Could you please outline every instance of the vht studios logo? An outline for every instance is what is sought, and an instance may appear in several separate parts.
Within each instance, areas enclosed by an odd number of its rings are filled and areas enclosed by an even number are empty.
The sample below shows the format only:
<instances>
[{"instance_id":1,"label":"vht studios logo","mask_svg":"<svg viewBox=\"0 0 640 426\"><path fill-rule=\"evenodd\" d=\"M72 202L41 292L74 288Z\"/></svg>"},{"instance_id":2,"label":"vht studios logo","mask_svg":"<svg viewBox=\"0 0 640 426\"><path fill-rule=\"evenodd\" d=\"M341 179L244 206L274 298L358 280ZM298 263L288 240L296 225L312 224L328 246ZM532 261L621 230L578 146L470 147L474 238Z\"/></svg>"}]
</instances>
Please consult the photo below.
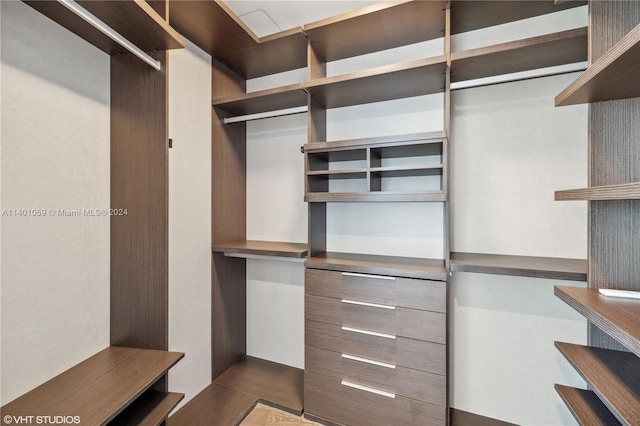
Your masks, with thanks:
<instances>
[{"instance_id":1,"label":"vht studios logo","mask_svg":"<svg viewBox=\"0 0 640 426\"><path fill-rule=\"evenodd\" d=\"M46 424L51 425L80 424L80 416L63 416L59 415L53 416L26 416L24 415L20 416L4 415L3 420L4 424Z\"/></svg>"}]
</instances>

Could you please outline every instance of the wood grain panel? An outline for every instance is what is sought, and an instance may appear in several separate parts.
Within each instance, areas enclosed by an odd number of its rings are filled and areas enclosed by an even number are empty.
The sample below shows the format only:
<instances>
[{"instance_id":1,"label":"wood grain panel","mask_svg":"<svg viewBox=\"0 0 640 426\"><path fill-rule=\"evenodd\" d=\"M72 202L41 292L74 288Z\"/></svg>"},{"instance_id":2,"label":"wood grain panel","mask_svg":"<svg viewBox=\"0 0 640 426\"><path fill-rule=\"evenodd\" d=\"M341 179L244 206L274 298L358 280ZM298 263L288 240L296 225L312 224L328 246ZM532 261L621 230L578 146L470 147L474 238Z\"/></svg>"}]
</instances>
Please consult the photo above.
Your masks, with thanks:
<instances>
[{"instance_id":1,"label":"wood grain panel","mask_svg":"<svg viewBox=\"0 0 640 426\"><path fill-rule=\"evenodd\" d=\"M258 402L258 398L252 395L247 394L215 384L211 384L193 398L168 419L167 426L176 426L210 425L221 426L237 426L242 420L255 406Z\"/></svg>"},{"instance_id":2,"label":"wood grain panel","mask_svg":"<svg viewBox=\"0 0 640 426\"><path fill-rule=\"evenodd\" d=\"M446 345L398 337L392 339L347 331L343 331L340 326L310 321L306 320L305 325L305 345L341 353L345 353L365 358L441 375L446 375Z\"/></svg>"},{"instance_id":3,"label":"wood grain panel","mask_svg":"<svg viewBox=\"0 0 640 426\"><path fill-rule=\"evenodd\" d=\"M453 426L516 426L513 424L496 419L487 417L457 409L451 408L450 411L450 425Z\"/></svg>"},{"instance_id":4,"label":"wood grain panel","mask_svg":"<svg viewBox=\"0 0 640 426\"><path fill-rule=\"evenodd\" d=\"M315 256L325 252L326 250L326 234L327 218L326 203L308 203L308 222L309 230L308 228L309 244L309 257Z\"/></svg>"},{"instance_id":5,"label":"wood grain panel","mask_svg":"<svg viewBox=\"0 0 640 426\"><path fill-rule=\"evenodd\" d=\"M369 274L421 279L446 281L446 271L444 267L444 261L440 259L412 258L406 257L372 255L332 252L325 252L311 257L304 263L307 268Z\"/></svg>"},{"instance_id":6,"label":"wood grain panel","mask_svg":"<svg viewBox=\"0 0 640 426\"><path fill-rule=\"evenodd\" d=\"M156 426L160 425L166 420L170 413L179 403L184 398L184 394L179 393L161 392L152 390L148 390L138 398L128 407L108 424L115 426L120 425L124 426L131 425L141 425Z\"/></svg>"},{"instance_id":7,"label":"wood grain panel","mask_svg":"<svg viewBox=\"0 0 640 426\"><path fill-rule=\"evenodd\" d=\"M397 366L393 369L343 357L341 353L326 350L308 346L305 349L305 371L323 375L335 379L343 379L381 389L387 389L396 394L441 406L446 406L446 390L447 382L445 376L434 374Z\"/></svg>"},{"instance_id":8,"label":"wood grain panel","mask_svg":"<svg viewBox=\"0 0 640 426\"><path fill-rule=\"evenodd\" d=\"M451 269L453 271L484 273L498 275L518 276L573 281L587 281L588 260L522 256L452 252Z\"/></svg>"},{"instance_id":9,"label":"wood grain panel","mask_svg":"<svg viewBox=\"0 0 640 426\"><path fill-rule=\"evenodd\" d=\"M584 346L559 342L554 343L558 349L587 382L594 392L609 409L621 423L628 425L640 424L640 359L632 353Z\"/></svg>"},{"instance_id":10,"label":"wood grain panel","mask_svg":"<svg viewBox=\"0 0 640 426\"><path fill-rule=\"evenodd\" d=\"M61 416L79 416L83 424L105 425L148 389L185 355L182 353L111 346L105 349L2 407L2 416L33 416L38 415Z\"/></svg>"},{"instance_id":11,"label":"wood grain panel","mask_svg":"<svg viewBox=\"0 0 640 426\"><path fill-rule=\"evenodd\" d=\"M308 320L349 327L438 343L445 344L447 340L446 335L446 314L399 307L393 307L396 309L387 309L379 307L364 306L351 303L344 303L340 299L318 296L306 295L305 300L305 319Z\"/></svg>"},{"instance_id":12,"label":"wood grain panel","mask_svg":"<svg viewBox=\"0 0 640 426\"><path fill-rule=\"evenodd\" d=\"M131 55L112 56L111 61L111 209L127 209L127 216L111 216L111 292L110 296L111 312L111 345L167 350L168 344L168 153L166 52L155 52L151 55L162 62L164 68L158 73Z\"/></svg>"},{"instance_id":13,"label":"wood grain panel","mask_svg":"<svg viewBox=\"0 0 640 426\"><path fill-rule=\"evenodd\" d=\"M342 385L340 380L332 379L322 375L305 372L305 411L315 416L328 419L338 423L359 426L386 426L394 424L411 426L428 425L445 425L447 415L445 407L431 404L399 396L392 398L371 393Z\"/></svg>"},{"instance_id":14,"label":"wood grain panel","mask_svg":"<svg viewBox=\"0 0 640 426\"><path fill-rule=\"evenodd\" d=\"M253 255L268 256L283 257L302 258L306 257L307 253L308 244L304 243L296 243L273 241L240 240L238 241L232 241L218 244L213 246L213 251L225 253L251 254Z\"/></svg>"},{"instance_id":15,"label":"wood grain panel","mask_svg":"<svg viewBox=\"0 0 640 426\"><path fill-rule=\"evenodd\" d=\"M345 275L341 272L335 271L306 268L305 273L305 294L348 299L368 302L445 313L447 308L446 298L447 286L446 282L421 280L398 277L393 280L380 279L375 276L355 276Z\"/></svg>"},{"instance_id":16,"label":"wood grain panel","mask_svg":"<svg viewBox=\"0 0 640 426\"><path fill-rule=\"evenodd\" d=\"M299 415L303 412L303 370L254 357L245 357L219 377L213 383L255 396L263 402L274 407Z\"/></svg>"},{"instance_id":17,"label":"wood grain panel","mask_svg":"<svg viewBox=\"0 0 640 426\"><path fill-rule=\"evenodd\" d=\"M591 391L573 388L556 384L555 386L556 390L570 410L572 414L579 424L585 426L616 426L621 424L611 413L598 397Z\"/></svg>"}]
</instances>

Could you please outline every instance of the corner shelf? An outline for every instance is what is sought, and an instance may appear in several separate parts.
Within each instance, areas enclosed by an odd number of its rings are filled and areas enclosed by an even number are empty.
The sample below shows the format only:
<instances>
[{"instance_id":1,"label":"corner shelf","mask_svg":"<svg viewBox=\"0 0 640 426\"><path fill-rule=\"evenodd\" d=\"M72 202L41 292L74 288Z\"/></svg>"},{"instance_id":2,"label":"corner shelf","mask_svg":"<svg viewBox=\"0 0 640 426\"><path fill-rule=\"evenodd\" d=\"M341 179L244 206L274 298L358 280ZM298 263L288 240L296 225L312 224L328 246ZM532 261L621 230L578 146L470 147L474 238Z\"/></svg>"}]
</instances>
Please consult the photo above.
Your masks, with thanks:
<instances>
[{"instance_id":1,"label":"corner shelf","mask_svg":"<svg viewBox=\"0 0 640 426\"><path fill-rule=\"evenodd\" d=\"M248 254L253 255L298 258L306 258L308 251L308 245L305 243L296 243L273 241L245 240L241 241L234 241L213 245L213 252Z\"/></svg>"},{"instance_id":2,"label":"corner shelf","mask_svg":"<svg viewBox=\"0 0 640 426\"><path fill-rule=\"evenodd\" d=\"M616 426L621 424L600 400L592 391L584 390L556 384L555 389L568 407L573 415L580 425L591 426Z\"/></svg>"},{"instance_id":3,"label":"corner shelf","mask_svg":"<svg viewBox=\"0 0 640 426\"><path fill-rule=\"evenodd\" d=\"M362 8L352 12L304 25L304 31L310 40L317 53L326 61L333 61L443 37L445 21L445 1L417 1L385 2ZM355 34L367 34L364 38L355 36Z\"/></svg>"},{"instance_id":4,"label":"corner shelf","mask_svg":"<svg viewBox=\"0 0 640 426\"><path fill-rule=\"evenodd\" d=\"M487 254L451 252L451 271L469 272L538 278L576 281L587 281L588 265L588 260L557 258L522 256Z\"/></svg>"},{"instance_id":5,"label":"corner shelf","mask_svg":"<svg viewBox=\"0 0 640 426\"><path fill-rule=\"evenodd\" d=\"M304 89L319 101L325 108L336 108L417 96L444 92L446 67L446 58L443 54L439 56L365 70L336 76L317 79L304 83Z\"/></svg>"},{"instance_id":6,"label":"corner shelf","mask_svg":"<svg viewBox=\"0 0 640 426\"><path fill-rule=\"evenodd\" d=\"M640 25L637 25L616 44L588 67L588 68L577 80L556 96L555 105L562 106L585 103L640 97L640 85L637 80L637 71L640 67Z\"/></svg>"},{"instance_id":7,"label":"corner shelf","mask_svg":"<svg viewBox=\"0 0 640 426\"><path fill-rule=\"evenodd\" d=\"M594 392L621 423L629 425L640 424L640 358L631 353L559 342L554 343L558 349L587 382Z\"/></svg>"},{"instance_id":8,"label":"corner shelf","mask_svg":"<svg viewBox=\"0 0 640 426\"><path fill-rule=\"evenodd\" d=\"M600 294L597 289L593 289L559 286L555 286L554 294L584 316L596 326L632 351L636 356L640 356L640 301L636 300L606 297Z\"/></svg>"},{"instance_id":9,"label":"corner shelf","mask_svg":"<svg viewBox=\"0 0 640 426\"><path fill-rule=\"evenodd\" d=\"M138 0L124 0L115 2L91 1L77 1L81 6L101 20L110 27L144 51L165 50L184 48L184 41L181 35L168 24L147 2ZM119 53L127 53L126 49L98 30L57 1L24 1L30 6L101 50L111 55Z\"/></svg>"},{"instance_id":10,"label":"corner shelf","mask_svg":"<svg viewBox=\"0 0 640 426\"><path fill-rule=\"evenodd\" d=\"M104 425L113 419L131 404L142 398L141 404L147 407L150 418L164 418L170 412L165 410L176 401L178 395L165 394L160 397L146 392L150 387L185 355L182 353L154 350L110 346L2 407L2 415L27 416L42 412L48 415L79 416L84 424ZM151 406L158 403L157 410Z\"/></svg>"},{"instance_id":11,"label":"corner shelf","mask_svg":"<svg viewBox=\"0 0 640 426\"><path fill-rule=\"evenodd\" d=\"M303 84L293 84L270 89L262 90L240 95L230 97L214 99L211 106L219 108L232 115L246 115L297 107L307 106L307 94L303 89Z\"/></svg>"},{"instance_id":12,"label":"corner shelf","mask_svg":"<svg viewBox=\"0 0 640 426\"><path fill-rule=\"evenodd\" d=\"M432 280L447 281L447 272L444 264L444 260L440 259L412 258L404 257L373 255L331 252L325 252L309 258L305 262L305 267L315 269L322 269L347 272L352 272L394 276Z\"/></svg>"},{"instance_id":13,"label":"corner shelf","mask_svg":"<svg viewBox=\"0 0 640 426\"><path fill-rule=\"evenodd\" d=\"M496 1L452 0L451 24L452 34L456 34L511 22L582 6L588 3L585 1L569 1L561 4L557 4L552 0L520 1Z\"/></svg>"},{"instance_id":14,"label":"corner shelf","mask_svg":"<svg viewBox=\"0 0 640 426\"><path fill-rule=\"evenodd\" d=\"M586 200L590 201L609 200L627 200L640 199L640 182L634 182L634 183L600 186L585 188L557 191L555 193L555 201L565 201Z\"/></svg>"},{"instance_id":15,"label":"corner shelf","mask_svg":"<svg viewBox=\"0 0 640 426\"><path fill-rule=\"evenodd\" d=\"M452 82L457 82L504 74L512 73L585 61L587 60L587 27L519 40L495 45L471 50L452 53L451 76Z\"/></svg>"}]
</instances>

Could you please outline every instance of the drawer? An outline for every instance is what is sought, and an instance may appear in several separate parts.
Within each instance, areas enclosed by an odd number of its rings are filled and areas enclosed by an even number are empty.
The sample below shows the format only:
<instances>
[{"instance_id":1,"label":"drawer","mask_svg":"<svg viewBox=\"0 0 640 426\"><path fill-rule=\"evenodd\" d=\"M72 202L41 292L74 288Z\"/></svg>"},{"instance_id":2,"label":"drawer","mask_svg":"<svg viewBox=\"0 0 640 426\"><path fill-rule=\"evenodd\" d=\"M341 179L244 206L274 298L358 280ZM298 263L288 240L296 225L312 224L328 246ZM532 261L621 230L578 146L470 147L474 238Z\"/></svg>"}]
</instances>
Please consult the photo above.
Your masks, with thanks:
<instances>
[{"instance_id":1,"label":"drawer","mask_svg":"<svg viewBox=\"0 0 640 426\"><path fill-rule=\"evenodd\" d=\"M337 423L355 426L420 425L446 425L446 408L401 396L379 389L372 388L345 380L335 379L325 376L305 371L304 378L304 400L305 412Z\"/></svg>"},{"instance_id":2,"label":"drawer","mask_svg":"<svg viewBox=\"0 0 640 426\"><path fill-rule=\"evenodd\" d=\"M446 282L396 277L360 274L305 268L305 294L345 299L358 300L366 302L439 312L446 312L447 305L446 294Z\"/></svg>"},{"instance_id":3,"label":"drawer","mask_svg":"<svg viewBox=\"0 0 640 426\"><path fill-rule=\"evenodd\" d=\"M395 394L442 406L446 405L447 380L445 376L420 371L390 364L386 364L345 353L339 353L307 346L305 350L305 371L325 375L331 378L357 383L380 389L385 389Z\"/></svg>"},{"instance_id":4,"label":"drawer","mask_svg":"<svg viewBox=\"0 0 640 426\"><path fill-rule=\"evenodd\" d=\"M318 322L323 322L337 325L428 341L446 344L446 314L442 313L405 308L346 299L338 299L319 296L307 295L305 299L305 319Z\"/></svg>"},{"instance_id":5,"label":"drawer","mask_svg":"<svg viewBox=\"0 0 640 426\"><path fill-rule=\"evenodd\" d=\"M373 360L441 375L446 375L446 345L437 343L424 341L351 328L345 328L337 325L305 320L305 345L312 347L347 354Z\"/></svg>"}]
</instances>

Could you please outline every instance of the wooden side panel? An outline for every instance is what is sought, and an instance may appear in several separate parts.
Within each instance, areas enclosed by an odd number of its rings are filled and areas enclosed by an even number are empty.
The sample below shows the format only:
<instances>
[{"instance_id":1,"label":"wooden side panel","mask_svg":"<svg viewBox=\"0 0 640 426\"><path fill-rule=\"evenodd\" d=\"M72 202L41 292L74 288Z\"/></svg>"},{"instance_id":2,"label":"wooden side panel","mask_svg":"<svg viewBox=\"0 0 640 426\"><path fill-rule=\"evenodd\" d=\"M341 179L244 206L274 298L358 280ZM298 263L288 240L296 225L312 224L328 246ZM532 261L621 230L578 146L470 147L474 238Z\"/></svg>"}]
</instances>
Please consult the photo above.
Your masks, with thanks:
<instances>
[{"instance_id":1,"label":"wooden side panel","mask_svg":"<svg viewBox=\"0 0 640 426\"><path fill-rule=\"evenodd\" d=\"M166 52L152 52L152 56L162 62L162 71L157 72L131 55L112 56L111 61L111 208L127 209L127 216L111 216L111 345L166 350L168 346L168 157Z\"/></svg>"},{"instance_id":2,"label":"wooden side panel","mask_svg":"<svg viewBox=\"0 0 640 426\"><path fill-rule=\"evenodd\" d=\"M246 125L242 123L224 125L223 120L227 113L220 109L212 108L212 246L219 245L227 241L246 240ZM213 253L212 272L212 380L217 377L245 355L246 349L246 263L244 259L227 257L222 253ZM212 84L213 96L225 96L244 93L245 81L213 59L212 66Z\"/></svg>"},{"instance_id":3,"label":"wooden side panel","mask_svg":"<svg viewBox=\"0 0 640 426\"><path fill-rule=\"evenodd\" d=\"M637 255L640 251L640 200L625 201L597 201L589 203L589 230L590 252L589 288L613 288L633 290L640 290L640 263ZM640 181L640 118L640 99L634 99L613 101L590 104L590 129L589 156L590 186L609 185ZM592 60L597 59L640 22L640 2L590 2L591 35L590 39ZM591 324L589 341L591 345L615 349L622 349L621 345Z\"/></svg>"}]
</instances>

